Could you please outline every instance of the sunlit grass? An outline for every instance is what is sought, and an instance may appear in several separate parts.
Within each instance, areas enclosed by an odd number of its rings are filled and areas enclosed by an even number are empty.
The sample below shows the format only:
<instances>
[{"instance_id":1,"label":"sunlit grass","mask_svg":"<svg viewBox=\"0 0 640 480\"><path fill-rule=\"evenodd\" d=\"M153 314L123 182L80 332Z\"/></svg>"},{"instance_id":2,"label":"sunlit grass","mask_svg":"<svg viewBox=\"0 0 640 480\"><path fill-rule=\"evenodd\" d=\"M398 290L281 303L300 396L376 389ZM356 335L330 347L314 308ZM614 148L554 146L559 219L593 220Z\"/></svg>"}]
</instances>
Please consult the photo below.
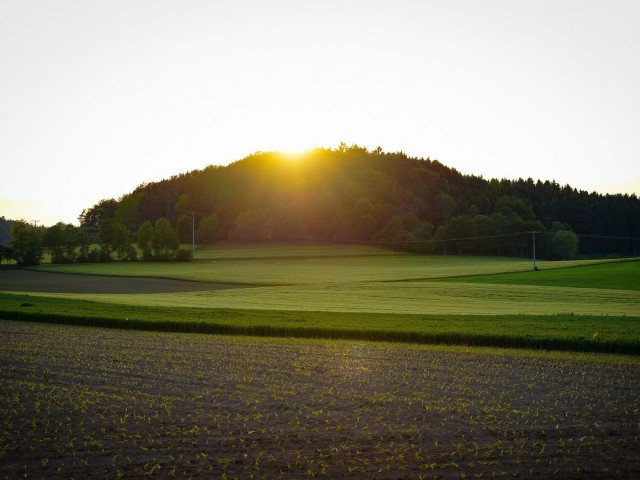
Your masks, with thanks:
<instances>
[{"instance_id":1,"label":"sunlit grass","mask_svg":"<svg viewBox=\"0 0 640 480\"><path fill-rule=\"evenodd\" d=\"M58 293L43 293L38 295L131 305L196 307L203 308L235 308L252 309L350 312L481 315L522 314L542 315L547 314L622 315L640 316L640 291L512 285L471 284L421 281L417 282L398 282L273 286L192 292L141 294Z\"/></svg>"},{"instance_id":2,"label":"sunlit grass","mask_svg":"<svg viewBox=\"0 0 640 480\"><path fill-rule=\"evenodd\" d=\"M454 256L438 256L403 254L366 246L306 245L271 247L241 246L200 249L196 251L196 261L189 263L119 263L95 264L41 265L38 270L73 273L126 276L146 276L212 282L261 285L329 284L410 280L525 271L532 267L529 259L502 257ZM579 260L560 262L539 262L540 269L559 268L602 262L595 260Z\"/></svg>"},{"instance_id":3,"label":"sunlit grass","mask_svg":"<svg viewBox=\"0 0 640 480\"><path fill-rule=\"evenodd\" d=\"M449 282L497 284L504 285L529 285L563 287L632 290L640 290L640 261L636 260L595 265L588 265L577 268L568 268L539 271L470 276L444 279Z\"/></svg>"},{"instance_id":4,"label":"sunlit grass","mask_svg":"<svg viewBox=\"0 0 640 480\"><path fill-rule=\"evenodd\" d=\"M236 308L209 308L145 307L138 304L123 305L27 295L0 294L0 318L148 330L317 338L375 340L411 343L435 343L520 348L540 348L562 350L628 353L640 353L640 317L571 315L424 315L306 311L246 310Z\"/></svg>"}]
</instances>

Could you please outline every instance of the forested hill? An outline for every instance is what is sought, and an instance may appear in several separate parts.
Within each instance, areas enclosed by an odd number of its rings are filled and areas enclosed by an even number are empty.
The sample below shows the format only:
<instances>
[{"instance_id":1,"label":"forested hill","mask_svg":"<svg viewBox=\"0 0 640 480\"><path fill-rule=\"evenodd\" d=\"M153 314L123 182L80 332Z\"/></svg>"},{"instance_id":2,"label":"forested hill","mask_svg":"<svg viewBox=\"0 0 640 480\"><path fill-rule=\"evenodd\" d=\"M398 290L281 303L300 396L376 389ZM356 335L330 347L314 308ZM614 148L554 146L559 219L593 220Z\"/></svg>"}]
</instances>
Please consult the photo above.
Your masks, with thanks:
<instances>
[{"instance_id":1,"label":"forested hill","mask_svg":"<svg viewBox=\"0 0 640 480\"><path fill-rule=\"evenodd\" d=\"M11 237L10 233L11 227L14 222L11 220L7 219L3 216L0 216L0 245L8 245L11 241Z\"/></svg>"},{"instance_id":2,"label":"forested hill","mask_svg":"<svg viewBox=\"0 0 640 480\"><path fill-rule=\"evenodd\" d=\"M103 218L115 218L133 229L147 220L154 222L161 217L168 217L182 236L190 235L191 221L186 212L196 212L199 242L276 240L395 241L491 235L531 230L572 230L578 234L629 237L640 237L640 200L634 195L604 195L577 190L551 181L517 180L486 180L479 176L465 175L434 160L409 157L402 152L388 153L341 145L338 149L316 149L297 156L274 152L254 154L227 166L212 166L141 186L118 200L105 200L82 212L81 223L95 225ZM582 251L631 253L638 246L637 242L583 238L580 243Z\"/></svg>"}]
</instances>

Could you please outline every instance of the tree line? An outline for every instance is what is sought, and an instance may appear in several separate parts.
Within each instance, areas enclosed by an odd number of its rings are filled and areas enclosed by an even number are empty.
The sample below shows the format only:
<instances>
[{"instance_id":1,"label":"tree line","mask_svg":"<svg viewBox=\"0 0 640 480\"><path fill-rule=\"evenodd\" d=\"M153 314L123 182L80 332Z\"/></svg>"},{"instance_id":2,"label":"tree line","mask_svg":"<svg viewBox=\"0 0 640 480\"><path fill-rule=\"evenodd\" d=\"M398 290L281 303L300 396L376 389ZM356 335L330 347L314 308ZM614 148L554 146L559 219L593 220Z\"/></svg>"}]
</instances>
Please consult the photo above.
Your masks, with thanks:
<instances>
[{"instance_id":1,"label":"tree line","mask_svg":"<svg viewBox=\"0 0 640 480\"><path fill-rule=\"evenodd\" d=\"M22 220L13 222L10 230L11 240L7 245L0 245L0 259L15 260L18 265L37 265L41 262L45 253L49 253L52 263L80 263L126 261L191 261L191 250L180 249L178 235L167 218L159 218L154 224L149 221L144 222L136 231L113 219L104 218L97 228L80 227L60 222L50 227L38 227Z\"/></svg>"},{"instance_id":2,"label":"tree line","mask_svg":"<svg viewBox=\"0 0 640 480\"><path fill-rule=\"evenodd\" d=\"M402 152L387 152L342 144L337 149L317 148L300 155L294 162L290 156L275 152L258 152L227 166L212 166L143 185L117 199L105 199L86 209L79 215L80 227L58 224L48 229L33 229L24 222L15 222L10 231L31 232L32 240L13 240L13 250L20 263L39 261L46 250L55 262L88 261L167 260L188 258L187 252L179 252L178 243L191 243L193 232L197 244L212 244L222 242L312 241L377 243L391 248L428 253L529 256L532 249L529 232L537 232L537 252L539 257L563 259L580 254L640 254L640 200L634 195L604 195L582 191L550 181L485 179L472 175L465 175L434 160L410 157ZM16 242L31 246L32 254L15 253Z\"/></svg>"},{"instance_id":3,"label":"tree line","mask_svg":"<svg viewBox=\"0 0 640 480\"><path fill-rule=\"evenodd\" d=\"M196 243L287 241L388 242L406 250L415 249L415 241L431 241L432 246L420 247L435 252L508 255L527 254L527 242L492 241L471 243L450 242L446 239L540 231L541 255L551 258L565 258L578 254L639 254L640 246L637 240L584 238L578 242L578 235L640 237L640 202L635 195L604 195L577 190L551 181L517 180L486 180L481 177L461 174L435 160L409 157L402 152L391 153L342 144L336 149L318 148L304 153L294 162L290 156L274 152L259 152L227 166L211 166L141 186L118 199L106 199L83 211L79 218L82 225L99 225L102 219L110 218L130 226L164 217L170 219L180 237L190 241L192 216L196 222Z\"/></svg>"}]
</instances>

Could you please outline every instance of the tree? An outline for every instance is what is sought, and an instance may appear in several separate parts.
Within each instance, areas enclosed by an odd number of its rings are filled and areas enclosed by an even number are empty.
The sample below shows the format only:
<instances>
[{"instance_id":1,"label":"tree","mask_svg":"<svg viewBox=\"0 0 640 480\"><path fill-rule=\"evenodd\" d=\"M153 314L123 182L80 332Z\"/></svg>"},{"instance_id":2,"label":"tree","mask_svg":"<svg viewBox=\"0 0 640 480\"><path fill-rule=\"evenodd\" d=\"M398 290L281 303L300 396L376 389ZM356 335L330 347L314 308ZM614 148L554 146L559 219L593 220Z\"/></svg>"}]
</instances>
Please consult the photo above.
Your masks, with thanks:
<instances>
[{"instance_id":1,"label":"tree","mask_svg":"<svg viewBox=\"0 0 640 480\"><path fill-rule=\"evenodd\" d=\"M36 265L40 263L43 255L42 238L40 230L24 221L15 221L11 228L11 236L12 238L11 247L13 251L13 255L19 265Z\"/></svg>"},{"instance_id":2,"label":"tree","mask_svg":"<svg viewBox=\"0 0 640 480\"><path fill-rule=\"evenodd\" d=\"M142 252L142 261L148 261L152 259L152 250L153 243L154 229L153 225L150 221L146 221L138 229L136 237L138 246Z\"/></svg>"},{"instance_id":3,"label":"tree","mask_svg":"<svg viewBox=\"0 0 640 480\"><path fill-rule=\"evenodd\" d=\"M170 260L174 258L179 246L178 238L168 219L162 217L156 221L152 240L152 244L157 260Z\"/></svg>"},{"instance_id":4,"label":"tree","mask_svg":"<svg viewBox=\"0 0 640 480\"><path fill-rule=\"evenodd\" d=\"M75 258L76 238L74 225L59 222L58 223L46 229L43 236L43 245L50 254L52 263L64 263L73 262Z\"/></svg>"},{"instance_id":5,"label":"tree","mask_svg":"<svg viewBox=\"0 0 640 480\"><path fill-rule=\"evenodd\" d=\"M131 243L128 230L124 225L112 219L106 219L101 221L99 228L99 242L104 256L103 259L110 262L112 253L116 253L121 260L126 259L130 254Z\"/></svg>"},{"instance_id":6,"label":"tree","mask_svg":"<svg viewBox=\"0 0 640 480\"><path fill-rule=\"evenodd\" d=\"M233 229L229 236L234 240L242 242L272 240L273 236L273 229L272 222L265 207L260 209L248 210L240 214L235 220Z\"/></svg>"},{"instance_id":7,"label":"tree","mask_svg":"<svg viewBox=\"0 0 640 480\"><path fill-rule=\"evenodd\" d=\"M14 258L14 254L13 249L7 246L1 246L0 244L0 248L2 251L2 257L7 260L7 262ZM1 263L1 258L0 260L0 265Z\"/></svg>"},{"instance_id":8,"label":"tree","mask_svg":"<svg viewBox=\"0 0 640 480\"><path fill-rule=\"evenodd\" d=\"M445 193L440 193L436 198L437 216L443 224L447 222L452 216L457 207L457 202L455 198Z\"/></svg>"},{"instance_id":9,"label":"tree","mask_svg":"<svg viewBox=\"0 0 640 480\"><path fill-rule=\"evenodd\" d=\"M423 241L431 239L433 230L433 226L428 222L424 221L420 221L417 217L412 214L406 214L403 216L396 216L390 219L388 223L379 231L375 238L378 240L385 240L397 242L408 241Z\"/></svg>"},{"instance_id":10,"label":"tree","mask_svg":"<svg viewBox=\"0 0 640 480\"><path fill-rule=\"evenodd\" d=\"M503 195L496 200L495 207L495 212L499 212L508 217L514 214L518 215L521 218L526 221L535 219L535 217L532 206L529 202L526 202L522 199L507 195Z\"/></svg>"},{"instance_id":11,"label":"tree","mask_svg":"<svg viewBox=\"0 0 640 480\"><path fill-rule=\"evenodd\" d=\"M205 217L199 222L196 234L197 239L199 243L212 244L221 241L223 238L223 230L220 222L218 218L214 213Z\"/></svg>"},{"instance_id":12,"label":"tree","mask_svg":"<svg viewBox=\"0 0 640 480\"><path fill-rule=\"evenodd\" d=\"M178 218L176 229L179 241L182 243L191 243L193 234L193 220L190 216L185 214L181 214Z\"/></svg>"},{"instance_id":13,"label":"tree","mask_svg":"<svg viewBox=\"0 0 640 480\"><path fill-rule=\"evenodd\" d=\"M92 207L88 209L84 209L78 218L81 226L87 226L98 227L102 219L103 220L115 218L116 210L118 203L113 199L105 199L102 200Z\"/></svg>"},{"instance_id":14,"label":"tree","mask_svg":"<svg viewBox=\"0 0 640 480\"><path fill-rule=\"evenodd\" d=\"M577 254L579 242L579 238L575 233L571 231L568 225L557 222L553 222L550 231L550 236L548 244L549 255L551 259L564 260L575 257Z\"/></svg>"},{"instance_id":15,"label":"tree","mask_svg":"<svg viewBox=\"0 0 640 480\"><path fill-rule=\"evenodd\" d=\"M186 213L189 207L191 199L189 194L182 194L179 198L174 207L176 211L180 214L182 214Z\"/></svg>"},{"instance_id":16,"label":"tree","mask_svg":"<svg viewBox=\"0 0 640 480\"><path fill-rule=\"evenodd\" d=\"M11 241L10 231L13 221L7 219L3 216L0 216L0 245L7 246Z\"/></svg>"},{"instance_id":17,"label":"tree","mask_svg":"<svg viewBox=\"0 0 640 480\"><path fill-rule=\"evenodd\" d=\"M135 226L138 222L138 212L140 200L139 196L134 194L130 194L122 197L117 205L115 213L115 219L126 226Z\"/></svg>"},{"instance_id":18,"label":"tree","mask_svg":"<svg viewBox=\"0 0 640 480\"><path fill-rule=\"evenodd\" d=\"M447 225L446 235L445 238L450 239L468 239L475 236L474 225L473 220L467 215L460 215L452 218ZM459 254L463 254L465 249L472 249L474 240L456 240L454 243Z\"/></svg>"},{"instance_id":19,"label":"tree","mask_svg":"<svg viewBox=\"0 0 640 480\"><path fill-rule=\"evenodd\" d=\"M479 237L490 237L493 233L491 219L485 215L475 215L472 220L473 224L474 236ZM480 238L474 241L473 252L481 255L488 255L491 251L491 238Z\"/></svg>"},{"instance_id":20,"label":"tree","mask_svg":"<svg viewBox=\"0 0 640 480\"><path fill-rule=\"evenodd\" d=\"M90 235L81 227L75 229L73 234L74 238L74 242L77 246L79 250L77 260L79 262L84 262L88 261L89 249L91 242Z\"/></svg>"}]
</instances>

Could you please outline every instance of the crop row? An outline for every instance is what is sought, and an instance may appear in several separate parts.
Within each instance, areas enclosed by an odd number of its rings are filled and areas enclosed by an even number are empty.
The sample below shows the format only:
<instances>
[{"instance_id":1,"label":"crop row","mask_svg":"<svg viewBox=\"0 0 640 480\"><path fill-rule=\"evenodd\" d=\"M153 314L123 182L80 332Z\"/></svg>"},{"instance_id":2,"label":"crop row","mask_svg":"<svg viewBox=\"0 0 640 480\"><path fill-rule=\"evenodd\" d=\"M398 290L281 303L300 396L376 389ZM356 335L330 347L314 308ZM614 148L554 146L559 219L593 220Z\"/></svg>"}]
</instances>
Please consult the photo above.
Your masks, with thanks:
<instances>
[{"instance_id":1,"label":"crop row","mask_svg":"<svg viewBox=\"0 0 640 480\"><path fill-rule=\"evenodd\" d=\"M0 318L45 323L53 323L155 331L284 337L362 340L411 343L461 345L632 354L640 354L640 323L636 317L557 315L553 316L513 315L426 315L259 310L152 307L91 302L60 298L5 294L0 293Z\"/></svg>"},{"instance_id":2,"label":"crop row","mask_svg":"<svg viewBox=\"0 0 640 480\"><path fill-rule=\"evenodd\" d=\"M111 478L134 476L225 478L432 478L569 477L631 476L640 474L640 368L635 364L580 361L565 357L494 354L422 346L169 334L4 322L0 331L0 419L0 475L10 477L84 478L89 475Z\"/></svg>"}]
</instances>

